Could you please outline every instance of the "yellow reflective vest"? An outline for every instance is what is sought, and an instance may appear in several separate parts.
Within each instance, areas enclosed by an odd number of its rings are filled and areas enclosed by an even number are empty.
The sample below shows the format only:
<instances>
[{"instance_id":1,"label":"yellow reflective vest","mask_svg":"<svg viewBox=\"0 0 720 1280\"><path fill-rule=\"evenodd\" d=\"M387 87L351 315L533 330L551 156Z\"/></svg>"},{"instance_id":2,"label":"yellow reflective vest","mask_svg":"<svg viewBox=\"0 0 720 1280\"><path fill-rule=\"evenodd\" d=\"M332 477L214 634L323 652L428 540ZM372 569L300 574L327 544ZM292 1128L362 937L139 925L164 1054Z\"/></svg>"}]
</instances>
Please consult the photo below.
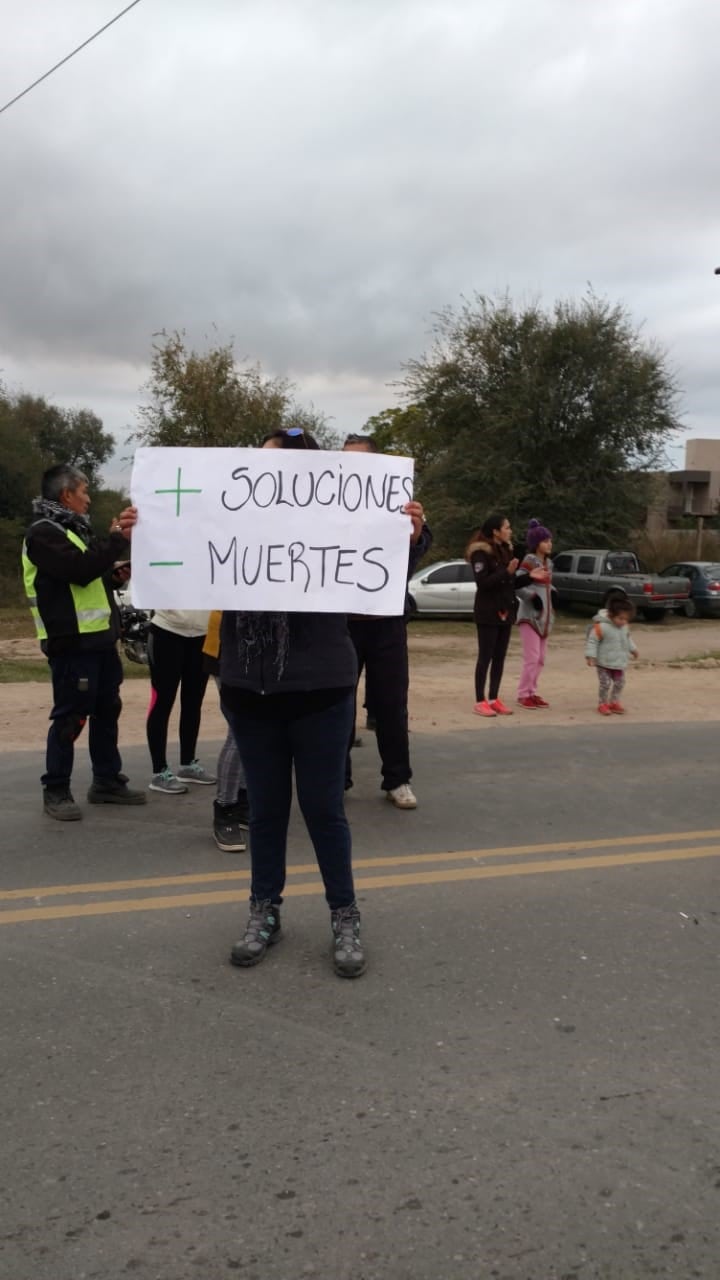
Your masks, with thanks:
<instances>
[{"instance_id":1,"label":"yellow reflective vest","mask_svg":"<svg viewBox=\"0 0 720 1280\"><path fill-rule=\"evenodd\" d=\"M74 612L73 629L81 636L110 630L111 621L111 609L103 577L97 577L84 587L70 582L66 584ZM43 641L48 639L48 629L38 607L36 584L38 569L28 555L27 542L23 542L22 561L24 584L38 639ZM75 532L69 529L62 529L65 536L84 553L89 549Z\"/></svg>"}]
</instances>

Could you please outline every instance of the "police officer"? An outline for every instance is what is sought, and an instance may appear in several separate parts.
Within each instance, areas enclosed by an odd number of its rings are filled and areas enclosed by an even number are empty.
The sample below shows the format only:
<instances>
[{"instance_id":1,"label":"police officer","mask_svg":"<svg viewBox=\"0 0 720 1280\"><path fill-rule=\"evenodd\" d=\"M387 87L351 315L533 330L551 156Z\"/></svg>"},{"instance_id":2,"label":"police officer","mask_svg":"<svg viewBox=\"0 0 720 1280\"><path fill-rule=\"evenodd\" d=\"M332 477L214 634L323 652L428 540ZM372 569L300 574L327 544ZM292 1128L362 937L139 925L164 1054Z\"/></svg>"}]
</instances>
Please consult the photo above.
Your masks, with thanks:
<instances>
[{"instance_id":1,"label":"police officer","mask_svg":"<svg viewBox=\"0 0 720 1280\"><path fill-rule=\"evenodd\" d=\"M53 685L53 705L47 742L46 771L42 778L44 812L57 820L74 821L83 816L70 791L75 742L89 718L89 750L94 778L88 792L88 802L133 805L146 803L145 792L129 789L118 750L118 721L122 705L118 691L124 675L117 649L119 622L112 589L128 574L116 566L128 560L131 531L138 517L135 508L127 507L112 523L108 539L93 538L87 513L90 503L87 478L78 469L62 463L47 470L42 477L41 495L33 504L34 519L26 534L22 555L24 582L38 636L49 663Z\"/></svg>"}]
</instances>

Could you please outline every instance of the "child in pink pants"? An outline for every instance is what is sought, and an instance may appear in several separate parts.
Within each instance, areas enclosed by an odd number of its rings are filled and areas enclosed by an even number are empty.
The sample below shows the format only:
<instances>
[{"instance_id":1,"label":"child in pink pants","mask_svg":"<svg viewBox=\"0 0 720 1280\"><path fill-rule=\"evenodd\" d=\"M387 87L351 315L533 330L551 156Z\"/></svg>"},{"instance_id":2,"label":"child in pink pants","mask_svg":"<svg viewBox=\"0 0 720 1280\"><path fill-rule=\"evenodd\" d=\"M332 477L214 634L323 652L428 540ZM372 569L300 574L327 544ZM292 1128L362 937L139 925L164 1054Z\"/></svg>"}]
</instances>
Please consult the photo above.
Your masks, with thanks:
<instances>
[{"instance_id":1,"label":"child in pink pants","mask_svg":"<svg viewBox=\"0 0 720 1280\"><path fill-rule=\"evenodd\" d=\"M527 552L516 572L516 593L519 601L517 618L522 642L523 664L517 693L518 703L527 709L538 709L550 705L537 693L537 686L544 664L547 642L554 620L552 601L552 564L550 557L552 538L550 531L536 520L531 520L526 535Z\"/></svg>"}]
</instances>

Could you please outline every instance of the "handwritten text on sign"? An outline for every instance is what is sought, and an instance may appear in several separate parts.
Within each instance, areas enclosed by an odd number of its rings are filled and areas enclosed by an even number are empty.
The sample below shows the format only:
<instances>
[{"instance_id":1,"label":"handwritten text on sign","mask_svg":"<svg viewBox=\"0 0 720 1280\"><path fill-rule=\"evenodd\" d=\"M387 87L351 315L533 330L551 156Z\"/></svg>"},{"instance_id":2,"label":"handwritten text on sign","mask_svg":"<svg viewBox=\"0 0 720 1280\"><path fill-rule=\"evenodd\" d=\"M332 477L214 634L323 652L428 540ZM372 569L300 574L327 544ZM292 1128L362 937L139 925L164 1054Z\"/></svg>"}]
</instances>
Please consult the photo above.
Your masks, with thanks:
<instances>
[{"instance_id":1,"label":"handwritten text on sign","mask_svg":"<svg viewBox=\"0 0 720 1280\"><path fill-rule=\"evenodd\" d=\"M140 515L132 539L132 600L140 608L156 608L337 612L400 615L404 607L411 521L400 509L412 498L413 464L411 459L349 452L237 448L139 448L134 457L131 493Z\"/></svg>"}]
</instances>

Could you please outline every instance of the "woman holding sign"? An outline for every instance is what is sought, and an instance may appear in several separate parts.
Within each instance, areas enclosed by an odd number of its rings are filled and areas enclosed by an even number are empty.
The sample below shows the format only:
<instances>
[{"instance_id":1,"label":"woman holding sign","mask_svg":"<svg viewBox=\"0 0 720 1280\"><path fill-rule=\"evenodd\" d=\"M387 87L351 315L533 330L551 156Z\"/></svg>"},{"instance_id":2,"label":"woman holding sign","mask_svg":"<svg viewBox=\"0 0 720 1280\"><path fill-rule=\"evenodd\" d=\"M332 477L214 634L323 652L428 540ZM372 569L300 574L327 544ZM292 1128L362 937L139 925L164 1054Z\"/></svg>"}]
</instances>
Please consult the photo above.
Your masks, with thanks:
<instances>
[{"instance_id":1,"label":"woman holding sign","mask_svg":"<svg viewBox=\"0 0 720 1280\"><path fill-rule=\"evenodd\" d=\"M335 973L348 979L361 975L365 967L351 863L351 836L344 810L344 776L346 747L353 721L357 663L344 614L238 612L223 614L220 669L222 707L233 729L245 770L250 811L249 826L252 870L250 912L244 936L232 947L231 963L244 967L258 964L280 936L280 911L286 871L286 845L292 795L293 765L298 799L315 851L331 913L332 944ZM315 441L299 428L290 428L264 447L319 448Z\"/></svg>"}]
</instances>

